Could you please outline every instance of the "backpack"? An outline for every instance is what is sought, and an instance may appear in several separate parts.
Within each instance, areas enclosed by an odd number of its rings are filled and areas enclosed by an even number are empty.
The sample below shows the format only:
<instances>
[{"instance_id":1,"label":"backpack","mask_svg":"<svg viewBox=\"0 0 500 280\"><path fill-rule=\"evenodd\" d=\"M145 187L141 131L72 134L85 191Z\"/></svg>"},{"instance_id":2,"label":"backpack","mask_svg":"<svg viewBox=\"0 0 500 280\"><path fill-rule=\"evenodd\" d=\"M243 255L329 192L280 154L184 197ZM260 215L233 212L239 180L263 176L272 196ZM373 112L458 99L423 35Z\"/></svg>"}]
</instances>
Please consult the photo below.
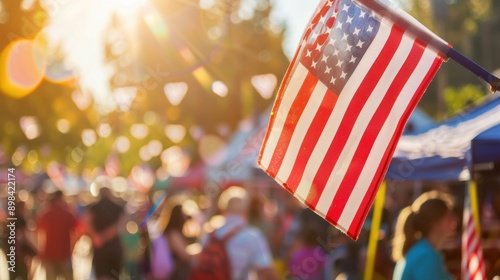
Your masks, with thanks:
<instances>
[{"instance_id":1,"label":"backpack","mask_svg":"<svg viewBox=\"0 0 500 280\"><path fill-rule=\"evenodd\" d=\"M208 242L200 254L197 265L193 269L190 276L190 280L231 280L231 266L229 257L227 253L226 246L227 241L229 240L240 231L241 227L237 227L232 230L223 237L219 239L215 236L215 231L210 234Z\"/></svg>"},{"instance_id":2,"label":"backpack","mask_svg":"<svg viewBox=\"0 0 500 280\"><path fill-rule=\"evenodd\" d=\"M171 275L174 270L174 263L166 237L161 235L151 241L150 262L150 272L151 276L155 279L166 279Z\"/></svg>"}]
</instances>

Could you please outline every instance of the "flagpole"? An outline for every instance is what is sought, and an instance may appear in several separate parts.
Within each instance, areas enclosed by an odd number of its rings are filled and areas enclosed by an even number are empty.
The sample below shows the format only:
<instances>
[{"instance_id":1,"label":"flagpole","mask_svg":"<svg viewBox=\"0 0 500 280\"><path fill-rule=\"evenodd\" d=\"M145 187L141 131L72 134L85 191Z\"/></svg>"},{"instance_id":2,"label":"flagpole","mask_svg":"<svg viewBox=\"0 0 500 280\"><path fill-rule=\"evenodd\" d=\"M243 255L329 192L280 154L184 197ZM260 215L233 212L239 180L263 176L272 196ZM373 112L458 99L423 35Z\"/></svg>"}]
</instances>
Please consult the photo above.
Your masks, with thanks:
<instances>
[{"instance_id":1,"label":"flagpole","mask_svg":"<svg viewBox=\"0 0 500 280\"><path fill-rule=\"evenodd\" d=\"M491 92L494 93L500 90L500 79L492 74L476 63L453 48L450 48L446 55L467 69L471 72L479 77L488 83L491 87Z\"/></svg>"},{"instance_id":2,"label":"flagpole","mask_svg":"<svg viewBox=\"0 0 500 280\"><path fill-rule=\"evenodd\" d=\"M403 12L396 6L384 1L376 0L354 0L374 11L383 17L387 17L399 25L405 28L406 32L414 35L434 48L445 56L454 60L462 66L485 81L490 85L490 89L492 93L500 90L500 79L489 72L467 57L457 51L450 45L434 34L424 26L410 16Z\"/></svg>"},{"instance_id":3,"label":"flagpole","mask_svg":"<svg viewBox=\"0 0 500 280\"><path fill-rule=\"evenodd\" d=\"M367 252L366 265L364 273L364 280L369 280L373 279L374 272L374 268L377 246L379 234L382 215L385 197L386 191L386 184L385 179L380 186L375 200L370 232L368 247Z\"/></svg>"}]
</instances>

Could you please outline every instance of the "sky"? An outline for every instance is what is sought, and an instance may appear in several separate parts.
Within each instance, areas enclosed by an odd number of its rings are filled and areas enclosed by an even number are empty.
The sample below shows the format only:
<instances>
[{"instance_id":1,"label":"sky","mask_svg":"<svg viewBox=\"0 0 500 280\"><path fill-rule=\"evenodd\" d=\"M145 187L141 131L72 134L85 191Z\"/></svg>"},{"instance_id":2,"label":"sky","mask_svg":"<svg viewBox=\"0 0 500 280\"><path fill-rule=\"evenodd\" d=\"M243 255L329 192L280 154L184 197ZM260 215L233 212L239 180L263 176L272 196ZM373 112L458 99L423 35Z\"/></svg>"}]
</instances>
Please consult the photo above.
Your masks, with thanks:
<instances>
[{"instance_id":1,"label":"sky","mask_svg":"<svg viewBox=\"0 0 500 280\"><path fill-rule=\"evenodd\" d=\"M277 20L285 22L286 26L285 40L284 45L284 50L287 56L291 59L298 45L303 32L309 21L319 2L319 0L274 0L274 5L275 9L273 12L272 16Z\"/></svg>"},{"instance_id":2,"label":"sky","mask_svg":"<svg viewBox=\"0 0 500 280\"><path fill-rule=\"evenodd\" d=\"M82 90L92 95L101 113L109 112L116 108L110 93L108 82L109 78L112 74L112 70L104 64L104 55L103 32L109 21L113 12L117 11L126 18L133 18L138 6L145 4L145 0L45 0L46 8L52 19L51 23L47 29L51 37L62 43L62 47L65 54L68 66L74 70L79 79ZM288 57L292 57L304 30L320 0L272 0L274 8L272 19L285 24L286 28L284 50ZM127 20L126 24L133 27L133 22Z\"/></svg>"}]
</instances>

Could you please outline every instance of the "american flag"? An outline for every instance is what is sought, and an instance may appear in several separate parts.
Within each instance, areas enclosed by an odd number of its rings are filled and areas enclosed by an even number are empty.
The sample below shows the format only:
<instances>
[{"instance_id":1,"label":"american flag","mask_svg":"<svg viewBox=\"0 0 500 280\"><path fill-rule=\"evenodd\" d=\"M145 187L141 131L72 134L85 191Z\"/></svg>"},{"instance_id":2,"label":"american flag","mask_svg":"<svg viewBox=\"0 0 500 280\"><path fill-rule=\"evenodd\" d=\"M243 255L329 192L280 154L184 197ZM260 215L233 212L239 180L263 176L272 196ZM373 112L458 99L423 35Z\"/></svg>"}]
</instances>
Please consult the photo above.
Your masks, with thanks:
<instances>
[{"instance_id":1,"label":"american flag","mask_svg":"<svg viewBox=\"0 0 500 280\"><path fill-rule=\"evenodd\" d=\"M462 275L464 280L481 280L486 279L485 269L485 265L482 253L481 239L477 229L476 222L472 213L472 209L470 199L470 195L467 195L465 201L463 217L462 249Z\"/></svg>"},{"instance_id":2,"label":"american flag","mask_svg":"<svg viewBox=\"0 0 500 280\"><path fill-rule=\"evenodd\" d=\"M357 239L380 184L383 179L404 126L414 108L443 61L443 55L405 27L395 22L388 14L382 15L351 0L332 0L321 3L309 26L284 78L272 111L269 125L259 156L259 165L272 177L296 197L321 216L352 238Z\"/></svg>"}]
</instances>

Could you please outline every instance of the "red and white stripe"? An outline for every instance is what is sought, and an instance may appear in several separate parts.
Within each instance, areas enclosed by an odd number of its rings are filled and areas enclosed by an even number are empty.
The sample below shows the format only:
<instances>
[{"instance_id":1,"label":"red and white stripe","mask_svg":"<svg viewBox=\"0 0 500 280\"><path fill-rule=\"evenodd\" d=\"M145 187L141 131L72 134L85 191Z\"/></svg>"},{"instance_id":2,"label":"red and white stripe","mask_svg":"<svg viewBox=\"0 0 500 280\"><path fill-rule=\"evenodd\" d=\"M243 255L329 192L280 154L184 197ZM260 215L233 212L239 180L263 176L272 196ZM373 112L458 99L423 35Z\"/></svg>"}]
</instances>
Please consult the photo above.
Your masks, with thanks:
<instances>
[{"instance_id":1,"label":"red and white stripe","mask_svg":"<svg viewBox=\"0 0 500 280\"><path fill-rule=\"evenodd\" d=\"M462 275L464 280L486 280L484 259L483 259L481 243L478 234L474 218L471 212L470 203L466 203L464 208L463 223L462 246Z\"/></svg>"},{"instance_id":2,"label":"red and white stripe","mask_svg":"<svg viewBox=\"0 0 500 280\"><path fill-rule=\"evenodd\" d=\"M363 223L372 204L377 190L386 172L397 142L401 135L404 125L442 62L440 54L407 34L399 27L394 25L389 20L383 19L376 37L340 94L332 92L304 67L298 60L294 59L282 85L273 109L268 129L259 158L260 166L288 190L331 223L345 232L353 239L357 239Z\"/></svg>"}]
</instances>

